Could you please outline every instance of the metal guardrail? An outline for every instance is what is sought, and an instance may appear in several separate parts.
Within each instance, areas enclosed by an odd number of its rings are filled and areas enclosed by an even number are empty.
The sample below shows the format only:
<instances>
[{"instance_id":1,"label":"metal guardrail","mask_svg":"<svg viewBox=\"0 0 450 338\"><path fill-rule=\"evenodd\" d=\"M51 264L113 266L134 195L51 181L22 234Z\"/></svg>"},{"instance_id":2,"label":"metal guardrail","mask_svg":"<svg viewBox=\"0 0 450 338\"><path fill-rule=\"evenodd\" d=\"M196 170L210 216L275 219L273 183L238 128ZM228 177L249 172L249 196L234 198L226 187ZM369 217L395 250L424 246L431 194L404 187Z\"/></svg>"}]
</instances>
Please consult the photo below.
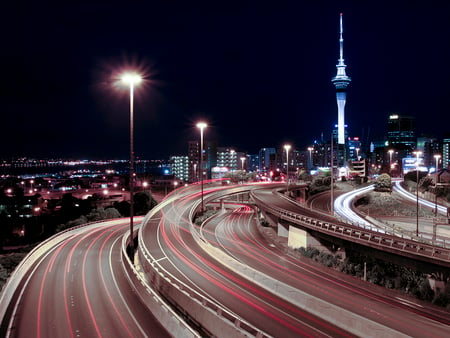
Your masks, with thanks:
<instances>
[{"instance_id":1,"label":"metal guardrail","mask_svg":"<svg viewBox=\"0 0 450 338\"><path fill-rule=\"evenodd\" d=\"M246 336L251 335L259 338L270 337L266 334L246 321L238 315L233 313L224 307L199 293L184 283L178 280L159 263L150 253L142 239L142 236L138 236L138 253L140 261L145 272L147 283L170 303L182 313L189 321L205 328L215 336ZM158 213L151 213L143 220L141 230L146 223L151 221L151 217ZM192 215L195 210L199 208L199 203L193 205L190 214Z\"/></svg>"},{"instance_id":2,"label":"metal guardrail","mask_svg":"<svg viewBox=\"0 0 450 338\"><path fill-rule=\"evenodd\" d=\"M276 216L296 224L344 239L364 245L369 245L373 247L384 248L388 248L393 251L412 254L417 256L426 257L433 260L437 264L450 266L450 249L443 247L400 237L389 233L352 225L337 224L325 221L315 218L309 217L269 205L254 196L253 197L259 207L269 211Z\"/></svg>"}]
</instances>

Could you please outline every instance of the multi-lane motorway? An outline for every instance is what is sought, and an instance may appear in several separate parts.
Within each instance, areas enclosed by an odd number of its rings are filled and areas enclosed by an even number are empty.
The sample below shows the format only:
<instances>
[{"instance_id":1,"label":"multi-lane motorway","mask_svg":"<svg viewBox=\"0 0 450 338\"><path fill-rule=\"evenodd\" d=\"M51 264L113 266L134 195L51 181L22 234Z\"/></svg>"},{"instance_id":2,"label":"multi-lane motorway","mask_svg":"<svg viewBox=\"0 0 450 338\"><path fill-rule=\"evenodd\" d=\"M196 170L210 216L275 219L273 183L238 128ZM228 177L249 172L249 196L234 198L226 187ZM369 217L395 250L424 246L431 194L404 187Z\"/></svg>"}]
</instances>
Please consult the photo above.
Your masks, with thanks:
<instances>
[{"instance_id":1,"label":"multi-lane motorway","mask_svg":"<svg viewBox=\"0 0 450 338\"><path fill-rule=\"evenodd\" d=\"M129 221L122 219L86 226L62 235L63 240L54 239L41 250L36 261L31 263L23 275L14 275L15 279L22 279L15 295L9 304L0 303L2 307L8 306L7 315L2 322L1 336L26 337L120 337L165 336L167 332L140 301L140 297L133 292L121 267L120 248L122 235L129 229ZM11 292L8 288L3 292Z\"/></svg>"},{"instance_id":2,"label":"multi-lane motorway","mask_svg":"<svg viewBox=\"0 0 450 338\"><path fill-rule=\"evenodd\" d=\"M332 271L305 260L291 256L261 231L257 214L252 204L246 203L250 191L266 203L299 212L297 205L271 191L278 185L256 185L224 186L207 184L205 188L205 205L217 208L217 213L202 224L193 224L192 219L200 204L200 188L196 185L176 190L146 216L139 228L139 244L135 262L139 274L171 308L201 335L228 336L249 335L283 337L314 336L447 336L450 329L449 312ZM4 290L0 302L2 318L2 335L30 337L67 336L118 336L158 336L177 335L169 327L163 328L142 301L146 297L136 292L124 267L121 244L127 233L128 220L115 220L76 229L63 234L36 252L29 266L22 266L13 278L19 281ZM11 299L6 305L4 299Z\"/></svg>"}]
</instances>

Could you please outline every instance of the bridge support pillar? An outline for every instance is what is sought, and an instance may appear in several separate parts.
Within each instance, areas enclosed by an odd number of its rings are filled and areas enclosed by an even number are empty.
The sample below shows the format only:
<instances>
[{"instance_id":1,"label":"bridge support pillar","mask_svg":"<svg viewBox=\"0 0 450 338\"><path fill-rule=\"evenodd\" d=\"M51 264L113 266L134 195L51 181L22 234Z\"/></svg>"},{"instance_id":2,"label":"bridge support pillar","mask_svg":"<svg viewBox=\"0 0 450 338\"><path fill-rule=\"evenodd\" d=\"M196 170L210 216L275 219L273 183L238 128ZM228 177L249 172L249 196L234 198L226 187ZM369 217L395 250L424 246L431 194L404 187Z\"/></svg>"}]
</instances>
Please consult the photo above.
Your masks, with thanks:
<instances>
[{"instance_id":1,"label":"bridge support pillar","mask_svg":"<svg viewBox=\"0 0 450 338\"><path fill-rule=\"evenodd\" d=\"M281 237L289 237L289 228L285 225L278 222L277 225L277 235Z\"/></svg>"},{"instance_id":2,"label":"bridge support pillar","mask_svg":"<svg viewBox=\"0 0 450 338\"><path fill-rule=\"evenodd\" d=\"M294 226L289 225L288 236L288 246L293 249L297 249L301 247L307 248L310 247L315 248L322 252L326 252L332 255L338 254L343 260L346 256L345 249L334 245L334 244L323 241L315 237L307 231Z\"/></svg>"},{"instance_id":3,"label":"bridge support pillar","mask_svg":"<svg viewBox=\"0 0 450 338\"><path fill-rule=\"evenodd\" d=\"M223 210L225 209L224 204L224 199L220 199L220 209Z\"/></svg>"}]
</instances>

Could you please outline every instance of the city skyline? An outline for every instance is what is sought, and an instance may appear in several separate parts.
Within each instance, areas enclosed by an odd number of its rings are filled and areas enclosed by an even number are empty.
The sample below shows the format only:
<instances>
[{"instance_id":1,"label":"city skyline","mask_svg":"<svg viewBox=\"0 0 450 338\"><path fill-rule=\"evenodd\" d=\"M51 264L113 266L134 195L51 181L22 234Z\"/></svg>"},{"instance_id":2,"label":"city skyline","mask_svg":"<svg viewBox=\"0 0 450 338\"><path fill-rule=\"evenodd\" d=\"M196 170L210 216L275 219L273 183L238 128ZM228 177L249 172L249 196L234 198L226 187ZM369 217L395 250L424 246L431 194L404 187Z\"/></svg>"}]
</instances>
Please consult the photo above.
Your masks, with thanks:
<instances>
[{"instance_id":1,"label":"city skyline","mask_svg":"<svg viewBox=\"0 0 450 338\"><path fill-rule=\"evenodd\" d=\"M159 158L187 152L186 142L200 138L195 124L201 119L209 121L204 137L249 153L256 153L259 148L277 146L289 142L299 149L309 145L322 134L328 135L337 121L335 89L331 82L339 52L339 13L345 16L345 60L352 78L347 97L346 116L350 136L373 137L385 134L387 117L393 113L417 117L418 136L422 133L435 134L438 138L450 130L450 101L448 80L450 76L450 47L446 42L450 34L446 19L450 13L450 4L380 4L369 6L350 2L324 5L286 3L279 6L263 2L234 5L205 4L173 5L153 4L135 8L119 6L113 2L106 5L79 5L54 7L32 4L23 8L10 4L1 28L11 32L5 39L1 57L5 77L0 96L2 156L118 158L126 158L128 149L128 117L126 89L118 92L111 81L113 74L130 65L144 71L147 86L136 89L135 118L136 155L147 158Z\"/></svg>"}]
</instances>

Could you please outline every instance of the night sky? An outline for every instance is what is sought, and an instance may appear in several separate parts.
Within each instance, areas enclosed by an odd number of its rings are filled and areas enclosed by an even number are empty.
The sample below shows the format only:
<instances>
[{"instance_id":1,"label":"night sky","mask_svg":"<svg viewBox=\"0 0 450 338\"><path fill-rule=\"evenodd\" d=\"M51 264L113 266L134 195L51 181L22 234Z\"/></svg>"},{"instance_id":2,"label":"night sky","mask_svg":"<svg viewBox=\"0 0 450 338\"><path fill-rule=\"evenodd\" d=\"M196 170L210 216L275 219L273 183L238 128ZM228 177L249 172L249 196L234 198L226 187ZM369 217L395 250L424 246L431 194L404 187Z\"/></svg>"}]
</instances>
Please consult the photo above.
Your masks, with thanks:
<instances>
[{"instance_id":1,"label":"night sky","mask_svg":"<svg viewBox=\"0 0 450 338\"><path fill-rule=\"evenodd\" d=\"M323 133L328 139L337 118L335 91L330 79L336 74L338 54L339 13L344 12L344 56L348 74L352 79L347 95L346 118L350 135L371 140L385 134L388 114L396 112L417 117L418 132L440 137L450 130L450 1L391 1L387 2L341 1L147 1L142 4L110 1L82 3L65 1L47 6L41 0L15 5L2 5L0 24L0 55L3 80L0 89L0 159L14 156L82 158L99 159L129 157L129 100L127 87L117 87L116 80L120 71L136 68L144 73L146 81L135 93L135 150L138 157L154 159L187 154L187 141L200 138L196 123L202 118L210 125L205 131L205 140L217 140L220 146L231 146L238 150L256 154L260 147L279 147L286 141L303 150Z\"/></svg>"}]
</instances>

